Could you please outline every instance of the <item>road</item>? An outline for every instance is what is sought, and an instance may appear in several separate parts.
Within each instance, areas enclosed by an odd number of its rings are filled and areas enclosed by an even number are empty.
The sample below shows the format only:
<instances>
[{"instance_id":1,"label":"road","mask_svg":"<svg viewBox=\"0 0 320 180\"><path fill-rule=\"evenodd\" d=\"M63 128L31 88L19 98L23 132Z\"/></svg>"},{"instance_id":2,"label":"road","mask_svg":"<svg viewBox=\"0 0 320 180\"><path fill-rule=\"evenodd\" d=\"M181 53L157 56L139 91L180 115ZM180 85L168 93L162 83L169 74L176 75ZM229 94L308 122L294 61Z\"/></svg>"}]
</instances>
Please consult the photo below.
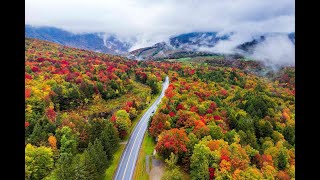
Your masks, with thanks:
<instances>
[{"instance_id":1,"label":"road","mask_svg":"<svg viewBox=\"0 0 320 180\"><path fill-rule=\"evenodd\" d=\"M160 104L161 100L163 97L166 89L168 88L169 84L169 80L168 75L165 79L164 83L162 85L162 91L160 95L152 105L145 113L140 120L132 132L124 151L121 157L120 163L118 165L115 176L114 177L115 180L131 180L135 169L135 165L138 157L140 147L143 140L144 135L147 129L149 119L150 119L151 115L156 111L158 104Z\"/></svg>"}]
</instances>

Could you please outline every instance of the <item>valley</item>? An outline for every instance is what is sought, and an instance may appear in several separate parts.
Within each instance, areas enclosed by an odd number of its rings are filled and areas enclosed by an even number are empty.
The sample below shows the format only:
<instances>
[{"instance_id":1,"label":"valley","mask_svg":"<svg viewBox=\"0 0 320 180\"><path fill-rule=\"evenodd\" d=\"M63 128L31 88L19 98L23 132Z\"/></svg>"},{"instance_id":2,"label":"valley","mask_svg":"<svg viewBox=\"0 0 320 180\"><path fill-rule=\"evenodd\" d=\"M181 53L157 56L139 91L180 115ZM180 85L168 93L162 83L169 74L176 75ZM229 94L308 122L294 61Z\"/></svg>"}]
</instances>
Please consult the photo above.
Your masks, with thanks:
<instances>
[{"instance_id":1,"label":"valley","mask_svg":"<svg viewBox=\"0 0 320 180\"><path fill-rule=\"evenodd\" d=\"M188 56L139 61L120 56L95 52L66 46L38 39L26 38L25 43L26 68L25 73L25 111L26 179L67 179L71 177L78 179L137 179L137 174L147 174L143 159L155 150L155 158L165 165L161 179L202 179L266 179L270 177L274 179L289 179L295 176L295 66L282 66L274 69L261 62L239 56L223 55L217 54ZM140 146L145 148L149 143L155 147L139 155ZM36 158L40 156L44 159Z\"/></svg>"}]
</instances>

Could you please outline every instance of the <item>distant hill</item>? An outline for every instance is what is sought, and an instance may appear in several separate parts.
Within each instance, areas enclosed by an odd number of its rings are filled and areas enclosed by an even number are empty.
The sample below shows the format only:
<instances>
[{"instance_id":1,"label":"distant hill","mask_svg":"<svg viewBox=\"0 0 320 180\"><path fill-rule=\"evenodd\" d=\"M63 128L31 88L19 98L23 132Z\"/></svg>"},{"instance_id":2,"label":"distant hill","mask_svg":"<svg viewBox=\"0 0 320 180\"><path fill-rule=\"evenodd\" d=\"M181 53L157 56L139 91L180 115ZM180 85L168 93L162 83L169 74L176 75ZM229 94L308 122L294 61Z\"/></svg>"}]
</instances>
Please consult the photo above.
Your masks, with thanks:
<instances>
[{"instance_id":1,"label":"distant hill","mask_svg":"<svg viewBox=\"0 0 320 180\"><path fill-rule=\"evenodd\" d=\"M218 42L221 40L225 40L229 38L229 35L218 36L217 33L218 32L193 32L189 33L183 34L170 38L170 45L171 45L176 48L179 48L193 50L192 46L203 46L212 47Z\"/></svg>"},{"instance_id":2,"label":"distant hill","mask_svg":"<svg viewBox=\"0 0 320 180\"><path fill-rule=\"evenodd\" d=\"M141 48L130 52L127 57L133 59L153 59L172 58L176 58L206 55L216 55L217 53L202 50L206 48L211 48L215 46L219 41L228 40L231 34L227 35L218 36L216 32L193 32L171 37L168 43L162 42L149 47ZM295 33L293 32L288 34L280 33L268 33L257 36L239 45L235 48L235 52L238 52L242 54L252 54L256 46L260 43L264 41L268 37L276 35L287 36L291 40L294 45L295 41Z\"/></svg>"},{"instance_id":3,"label":"distant hill","mask_svg":"<svg viewBox=\"0 0 320 180\"><path fill-rule=\"evenodd\" d=\"M221 40L225 40L229 38L229 35L219 36L218 37L217 32L190 32L192 33L187 33L174 36L169 39L169 44L165 42L161 42L149 47L141 48L130 52L128 56L129 58L146 59L151 59L172 58L188 57L197 56L214 55L215 53L197 51L199 47L212 47Z\"/></svg>"},{"instance_id":4,"label":"distant hill","mask_svg":"<svg viewBox=\"0 0 320 180\"><path fill-rule=\"evenodd\" d=\"M119 55L123 54L127 52L131 46L130 43L119 40L116 36L112 35L107 36L106 34L102 33L91 33L75 34L58 28L52 27L37 27L26 25L25 28L25 37L34 38L47 41L54 42L59 44L77 48L112 54Z\"/></svg>"},{"instance_id":5,"label":"distant hill","mask_svg":"<svg viewBox=\"0 0 320 180\"><path fill-rule=\"evenodd\" d=\"M228 40L233 33L220 35L216 32L193 32L175 35L151 46L138 49L129 52L130 48L132 48L136 40L126 41L121 40L115 35L108 35L102 32L77 34L53 27L37 27L26 25L25 28L25 36L31 38L35 38L52 42L72 47L77 48L116 55L121 55L133 59L138 59L142 60L151 59L176 58L187 57L213 55L218 54L216 53L204 51L203 49L214 47L219 41ZM246 54L250 54L259 43L265 41L266 37L276 34L287 35L294 45L295 43L295 32L287 34L275 33L268 33L257 36L250 39L246 42L237 46L236 49Z\"/></svg>"}]
</instances>

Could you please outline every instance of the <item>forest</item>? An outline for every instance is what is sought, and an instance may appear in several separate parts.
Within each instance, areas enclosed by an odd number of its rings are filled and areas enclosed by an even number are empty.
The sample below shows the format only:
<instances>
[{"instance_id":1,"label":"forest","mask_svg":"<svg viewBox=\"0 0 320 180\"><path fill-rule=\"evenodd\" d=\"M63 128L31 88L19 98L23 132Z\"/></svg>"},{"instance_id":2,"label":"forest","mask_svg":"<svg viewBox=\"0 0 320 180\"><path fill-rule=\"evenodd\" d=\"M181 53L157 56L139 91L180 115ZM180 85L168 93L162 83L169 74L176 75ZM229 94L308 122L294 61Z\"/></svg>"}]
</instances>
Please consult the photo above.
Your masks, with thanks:
<instances>
[{"instance_id":1,"label":"forest","mask_svg":"<svg viewBox=\"0 0 320 180\"><path fill-rule=\"evenodd\" d=\"M127 138L133 120L147 107L153 96L158 94L161 87L161 83L165 76L163 69L140 65L138 61L130 60L120 57L67 47L44 41L26 38L25 43L25 154L25 179L68 179L72 176L76 179L101 179L110 163L121 139ZM167 68L172 67L167 64L163 64ZM102 158L105 161L97 161Z\"/></svg>"},{"instance_id":2,"label":"forest","mask_svg":"<svg viewBox=\"0 0 320 180\"><path fill-rule=\"evenodd\" d=\"M109 167L120 141L128 137L134 121L148 106L150 102L161 90L161 84L165 77L169 76L170 84L159 107L149 122L148 133L156 143L156 151L167 164L169 170L164 174L163 179L182 179L181 170L189 174L191 179L295 179L295 93L294 68L283 68L277 72L270 73L265 76L260 76L252 70L257 66L253 61L237 63L242 66L221 66L207 60L198 62L160 61L138 61L116 56L68 47L44 41L26 38L25 45L25 179L98 179L103 179L105 170Z\"/></svg>"},{"instance_id":3,"label":"forest","mask_svg":"<svg viewBox=\"0 0 320 180\"><path fill-rule=\"evenodd\" d=\"M182 179L181 168L190 175L190 179L290 179L295 178L295 103L294 68L285 68L269 77L258 76L254 73L247 72L237 68L215 66L208 63L184 63L183 68L175 71L169 71L170 83L163 100L156 113L152 118L149 125L149 133L157 143L156 150L167 163L169 167L161 179Z\"/></svg>"}]
</instances>

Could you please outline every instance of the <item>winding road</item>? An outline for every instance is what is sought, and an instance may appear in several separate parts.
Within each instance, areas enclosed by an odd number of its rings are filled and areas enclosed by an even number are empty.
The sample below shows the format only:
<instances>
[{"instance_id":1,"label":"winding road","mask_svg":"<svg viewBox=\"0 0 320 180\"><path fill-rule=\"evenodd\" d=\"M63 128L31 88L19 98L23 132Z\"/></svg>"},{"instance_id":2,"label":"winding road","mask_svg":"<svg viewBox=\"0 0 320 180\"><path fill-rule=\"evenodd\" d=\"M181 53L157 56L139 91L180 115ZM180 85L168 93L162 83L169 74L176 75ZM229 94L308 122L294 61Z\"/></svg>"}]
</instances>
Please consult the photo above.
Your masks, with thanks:
<instances>
[{"instance_id":1,"label":"winding road","mask_svg":"<svg viewBox=\"0 0 320 180\"><path fill-rule=\"evenodd\" d=\"M114 177L115 180L131 180L135 169L135 165L138 157L140 147L143 140L144 135L147 129L149 119L150 119L151 115L156 111L157 107L161 100L164 96L165 90L168 88L169 84L169 80L168 75L165 79L164 83L162 85L162 91L160 95L152 105L145 113L140 120L134 129L134 131L132 132L124 151L121 157L120 163L118 165L115 176Z\"/></svg>"}]
</instances>

